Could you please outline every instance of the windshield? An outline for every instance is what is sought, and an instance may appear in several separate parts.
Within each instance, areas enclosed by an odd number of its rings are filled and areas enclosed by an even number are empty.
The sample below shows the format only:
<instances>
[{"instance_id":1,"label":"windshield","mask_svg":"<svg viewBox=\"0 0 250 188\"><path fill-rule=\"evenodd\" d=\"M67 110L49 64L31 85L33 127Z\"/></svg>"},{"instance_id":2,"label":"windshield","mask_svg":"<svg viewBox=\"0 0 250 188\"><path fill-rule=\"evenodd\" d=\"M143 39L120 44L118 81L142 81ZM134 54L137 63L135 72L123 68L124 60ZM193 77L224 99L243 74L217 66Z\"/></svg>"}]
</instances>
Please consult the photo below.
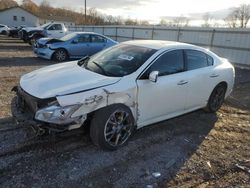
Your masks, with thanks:
<instances>
[{"instance_id":1,"label":"windshield","mask_svg":"<svg viewBox=\"0 0 250 188\"><path fill-rule=\"evenodd\" d=\"M65 41L67 41L74 38L77 34L75 33L71 33L67 35L66 35L61 38L60 39L60 40Z\"/></svg>"},{"instance_id":2,"label":"windshield","mask_svg":"<svg viewBox=\"0 0 250 188\"><path fill-rule=\"evenodd\" d=\"M148 48L131 45L120 44L99 53L93 56L84 64L85 68L94 72L107 76L118 77L122 77L130 74L134 72L150 57L156 52L156 50Z\"/></svg>"}]
</instances>

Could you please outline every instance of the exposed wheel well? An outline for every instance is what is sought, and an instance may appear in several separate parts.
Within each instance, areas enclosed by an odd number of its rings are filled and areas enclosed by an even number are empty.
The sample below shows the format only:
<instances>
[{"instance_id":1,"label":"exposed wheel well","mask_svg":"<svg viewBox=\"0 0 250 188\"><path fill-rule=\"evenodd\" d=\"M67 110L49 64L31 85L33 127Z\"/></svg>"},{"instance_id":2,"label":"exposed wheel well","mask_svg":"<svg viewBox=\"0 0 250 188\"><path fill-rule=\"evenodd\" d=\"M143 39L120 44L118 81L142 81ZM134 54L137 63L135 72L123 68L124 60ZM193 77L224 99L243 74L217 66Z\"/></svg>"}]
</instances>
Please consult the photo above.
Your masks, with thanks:
<instances>
[{"instance_id":1,"label":"exposed wheel well","mask_svg":"<svg viewBox=\"0 0 250 188\"><path fill-rule=\"evenodd\" d=\"M219 82L221 83L217 84L215 88L221 85L221 86L225 87L226 91L228 87L228 86L227 82L223 81L224 82Z\"/></svg>"},{"instance_id":2,"label":"exposed wheel well","mask_svg":"<svg viewBox=\"0 0 250 188\"><path fill-rule=\"evenodd\" d=\"M121 103L113 103L115 104L111 104L95 110L89 113L88 113L86 121L84 122L85 126L86 129L89 130L90 124L93 117L95 113L96 113L101 110L102 110L111 106L119 105L124 106L124 107L129 109L133 117L134 123L136 123L135 120L135 119L134 115L129 106L126 105Z\"/></svg>"}]
</instances>

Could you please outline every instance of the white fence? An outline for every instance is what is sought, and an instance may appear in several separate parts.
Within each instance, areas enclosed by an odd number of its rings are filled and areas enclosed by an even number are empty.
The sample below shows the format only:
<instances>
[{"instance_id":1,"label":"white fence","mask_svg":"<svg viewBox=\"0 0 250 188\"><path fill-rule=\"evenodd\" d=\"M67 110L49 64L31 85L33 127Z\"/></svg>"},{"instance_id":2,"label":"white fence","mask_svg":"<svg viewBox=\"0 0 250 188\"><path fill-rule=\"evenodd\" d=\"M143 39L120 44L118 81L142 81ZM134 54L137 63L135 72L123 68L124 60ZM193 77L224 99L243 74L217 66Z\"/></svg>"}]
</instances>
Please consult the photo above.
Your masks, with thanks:
<instances>
[{"instance_id":1,"label":"white fence","mask_svg":"<svg viewBox=\"0 0 250 188\"><path fill-rule=\"evenodd\" d=\"M250 29L232 29L195 28L190 27L184 28L155 27L125 26L75 26L68 29L71 31L84 31L100 33L120 42L129 40L142 39L165 40L184 42L193 44L201 46L208 48L220 56L229 59L231 62L241 64L250 65Z\"/></svg>"}]
</instances>

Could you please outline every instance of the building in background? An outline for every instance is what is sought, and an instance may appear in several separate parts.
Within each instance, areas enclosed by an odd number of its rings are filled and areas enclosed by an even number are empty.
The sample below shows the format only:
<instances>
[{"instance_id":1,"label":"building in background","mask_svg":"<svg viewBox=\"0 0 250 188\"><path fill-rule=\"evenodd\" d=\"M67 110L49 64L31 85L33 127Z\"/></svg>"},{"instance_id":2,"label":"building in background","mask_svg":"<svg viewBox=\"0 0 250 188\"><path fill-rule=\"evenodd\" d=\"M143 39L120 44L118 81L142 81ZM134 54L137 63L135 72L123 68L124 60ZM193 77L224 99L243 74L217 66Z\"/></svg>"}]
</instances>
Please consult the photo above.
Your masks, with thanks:
<instances>
[{"instance_id":1,"label":"building in background","mask_svg":"<svg viewBox=\"0 0 250 188\"><path fill-rule=\"evenodd\" d=\"M13 26L15 27L23 25L28 26L38 26L39 24L39 20L38 16L35 15L24 9L20 7L11 7L13 8L9 8L1 10L0 11L0 24L2 24L10 26L10 27Z\"/></svg>"},{"instance_id":2,"label":"building in background","mask_svg":"<svg viewBox=\"0 0 250 188\"><path fill-rule=\"evenodd\" d=\"M42 15L42 16L35 15L30 12L26 10L21 7L11 7L13 8L9 8L1 10L0 11L0 24L2 24L7 25L11 27L15 27L19 26L24 25L29 27L42 25L46 23L54 21L64 23L66 27L73 26L75 26L75 21L69 18L46 15Z\"/></svg>"}]
</instances>

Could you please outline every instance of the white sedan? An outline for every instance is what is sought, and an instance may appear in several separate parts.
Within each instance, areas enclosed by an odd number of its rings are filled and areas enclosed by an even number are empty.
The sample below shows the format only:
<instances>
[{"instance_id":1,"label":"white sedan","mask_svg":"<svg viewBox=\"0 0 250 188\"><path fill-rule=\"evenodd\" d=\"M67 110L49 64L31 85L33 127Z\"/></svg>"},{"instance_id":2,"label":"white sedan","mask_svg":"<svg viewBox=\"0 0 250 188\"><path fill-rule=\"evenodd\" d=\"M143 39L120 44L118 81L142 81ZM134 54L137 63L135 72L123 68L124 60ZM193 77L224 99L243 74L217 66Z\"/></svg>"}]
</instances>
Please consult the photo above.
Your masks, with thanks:
<instances>
[{"instance_id":1,"label":"white sedan","mask_svg":"<svg viewBox=\"0 0 250 188\"><path fill-rule=\"evenodd\" d=\"M80 60L46 67L21 76L20 85L14 88L17 94L15 107L25 115L29 114L32 119L42 128L64 131L89 125L85 122L90 122L90 135L94 143L102 148L113 150L125 144L134 130L142 127L187 113L202 108L209 112L215 112L220 108L225 98L232 92L235 76L234 68L227 60L219 57L210 51L203 48L188 44L166 41L140 40L142 41L128 41L102 51L91 57L86 57Z\"/></svg>"},{"instance_id":2,"label":"white sedan","mask_svg":"<svg viewBox=\"0 0 250 188\"><path fill-rule=\"evenodd\" d=\"M9 32L10 28L6 25L0 24L0 34L7 35Z\"/></svg>"}]
</instances>

